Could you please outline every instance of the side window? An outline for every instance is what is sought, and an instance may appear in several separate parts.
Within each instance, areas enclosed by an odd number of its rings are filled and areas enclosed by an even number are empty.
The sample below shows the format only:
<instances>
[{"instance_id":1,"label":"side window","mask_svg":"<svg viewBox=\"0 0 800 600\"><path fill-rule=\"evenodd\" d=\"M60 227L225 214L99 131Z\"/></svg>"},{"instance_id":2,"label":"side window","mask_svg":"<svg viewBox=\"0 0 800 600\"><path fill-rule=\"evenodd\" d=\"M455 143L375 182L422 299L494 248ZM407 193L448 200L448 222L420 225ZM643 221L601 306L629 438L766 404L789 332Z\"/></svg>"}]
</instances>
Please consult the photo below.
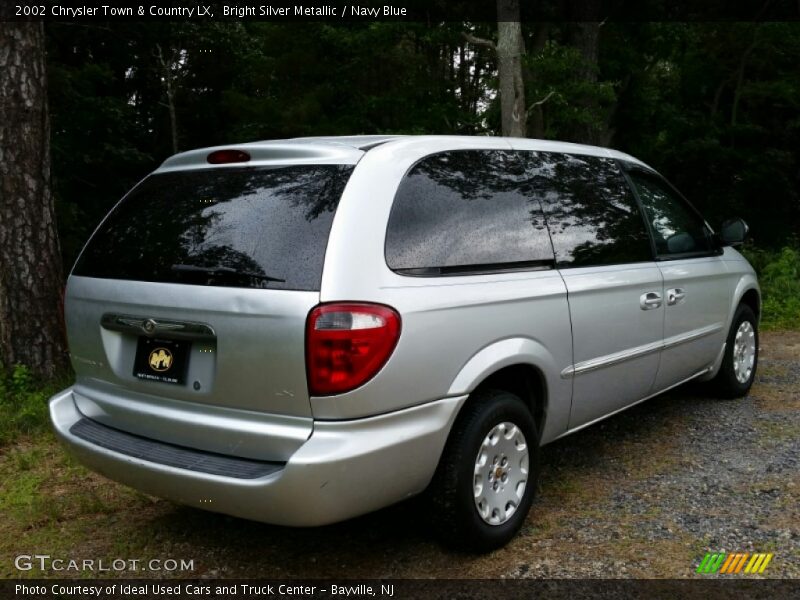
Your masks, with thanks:
<instances>
[{"instance_id":1,"label":"side window","mask_svg":"<svg viewBox=\"0 0 800 600\"><path fill-rule=\"evenodd\" d=\"M663 256L711 252L712 246L708 231L702 219L657 176L634 169L628 173L635 187L645 211L646 217L654 238L657 254Z\"/></svg>"},{"instance_id":2,"label":"side window","mask_svg":"<svg viewBox=\"0 0 800 600\"><path fill-rule=\"evenodd\" d=\"M599 157L548 152L528 152L526 191L541 202L552 239L557 263L560 267L576 267L632 263L652 260L652 252L645 224L634 197L615 161Z\"/></svg>"},{"instance_id":3,"label":"side window","mask_svg":"<svg viewBox=\"0 0 800 600\"><path fill-rule=\"evenodd\" d=\"M426 157L412 167L399 186L388 223L385 252L388 267L398 272L411 275L432 275L553 267L553 252L539 200L523 192L524 165L514 153L501 151L470 151L445 152Z\"/></svg>"}]
</instances>

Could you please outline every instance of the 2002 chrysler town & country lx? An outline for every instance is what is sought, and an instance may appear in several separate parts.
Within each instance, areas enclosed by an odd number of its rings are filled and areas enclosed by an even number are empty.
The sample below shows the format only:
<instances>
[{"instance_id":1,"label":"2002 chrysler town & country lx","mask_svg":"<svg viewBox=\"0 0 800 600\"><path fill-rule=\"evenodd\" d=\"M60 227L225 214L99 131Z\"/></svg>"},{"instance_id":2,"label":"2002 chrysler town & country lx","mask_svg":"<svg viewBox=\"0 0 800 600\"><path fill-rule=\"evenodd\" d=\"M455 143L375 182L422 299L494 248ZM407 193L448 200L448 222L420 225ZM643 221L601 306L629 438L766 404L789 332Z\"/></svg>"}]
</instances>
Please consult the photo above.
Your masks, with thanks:
<instances>
[{"instance_id":1,"label":"2002 chrysler town & country lx","mask_svg":"<svg viewBox=\"0 0 800 600\"><path fill-rule=\"evenodd\" d=\"M347 519L427 491L437 529L460 546L484 551L506 543L522 525L535 493L539 447L690 379L713 379L719 395L743 396L752 384L757 364L760 293L752 267L729 245L743 241L747 226L732 220L716 235L693 207L656 172L631 156L601 148L537 140L482 137L365 137L289 139L191 151L173 156L123 198L94 233L69 276L64 309L76 383L51 399L51 417L58 435L88 467L132 487L182 503L270 523L308 527Z\"/></svg>"}]
</instances>

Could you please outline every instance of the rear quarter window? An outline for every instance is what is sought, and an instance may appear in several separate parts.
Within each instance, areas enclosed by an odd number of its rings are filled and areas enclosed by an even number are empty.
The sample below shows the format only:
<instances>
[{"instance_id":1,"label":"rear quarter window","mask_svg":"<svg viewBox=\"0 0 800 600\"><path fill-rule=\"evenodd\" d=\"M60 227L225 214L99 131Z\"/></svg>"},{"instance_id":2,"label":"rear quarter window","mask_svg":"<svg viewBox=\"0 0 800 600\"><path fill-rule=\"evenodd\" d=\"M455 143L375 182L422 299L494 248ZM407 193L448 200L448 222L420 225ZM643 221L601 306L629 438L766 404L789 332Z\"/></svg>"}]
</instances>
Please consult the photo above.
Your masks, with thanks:
<instances>
[{"instance_id":1,"label":"rear quarter window","mask_svg":"<svg viewBox=\"0 0 800 600\"><path fill-rule=\"evenodd\" d=\"M73 274L88 277L206 285L296 290L319 290L325 251L335 210L353 167L341 165L303 165L305 166L227 168L171 172L151 175L126 196L96 231L76 263Z\"/></svg>"},{"instance_id":2,"label":"rear quarter window","mask_svg":"<svg viewBox=\"0 0 800 600\"><path fill-rule=\"evenodd\" d=\"M525 164L514 152L469 150L444 152L426 157L414 165L401 182L396 195L387 228L385 254L388 267L402 274L418 275L457 274L461 272L487 272L518 268L522 269L552 266L553 252L539 200L525 189Z\"/></svg>"}]
</instances>

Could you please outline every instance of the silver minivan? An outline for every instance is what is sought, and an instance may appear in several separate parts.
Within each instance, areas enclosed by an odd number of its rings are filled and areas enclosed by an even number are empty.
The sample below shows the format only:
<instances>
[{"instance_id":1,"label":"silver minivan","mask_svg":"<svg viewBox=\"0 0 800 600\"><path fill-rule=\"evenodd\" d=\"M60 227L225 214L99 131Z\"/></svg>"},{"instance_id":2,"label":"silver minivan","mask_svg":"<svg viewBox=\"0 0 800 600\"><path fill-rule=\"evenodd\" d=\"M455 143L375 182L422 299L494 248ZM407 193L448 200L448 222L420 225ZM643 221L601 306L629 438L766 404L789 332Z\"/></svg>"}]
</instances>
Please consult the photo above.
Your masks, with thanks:
<instances>
[{"instance_id":1,"label":"silver minivan","mask_svg":"<svg viewBox=\"0 0 800 600\"><path fill-rule=\"evenodd\" d=\"M135 488L188 505L275 524L309 527L344 520L425 492L434 526L450 544L483 552L508 542L526 519L537 485L538 448L691 379L712 380L714 393L728 397L746 395L757 369L760 292L753 269L734 248L748 233L742 220L728 221L716 234L690 204L651 168L629 155L602 148L530 139L426 136L287 139L197 150L172 156L121 200L92 235L68 278L65 313L76 384L50 399L51 418L58 435L89 468Z\"/></svg>"}]
</instances>

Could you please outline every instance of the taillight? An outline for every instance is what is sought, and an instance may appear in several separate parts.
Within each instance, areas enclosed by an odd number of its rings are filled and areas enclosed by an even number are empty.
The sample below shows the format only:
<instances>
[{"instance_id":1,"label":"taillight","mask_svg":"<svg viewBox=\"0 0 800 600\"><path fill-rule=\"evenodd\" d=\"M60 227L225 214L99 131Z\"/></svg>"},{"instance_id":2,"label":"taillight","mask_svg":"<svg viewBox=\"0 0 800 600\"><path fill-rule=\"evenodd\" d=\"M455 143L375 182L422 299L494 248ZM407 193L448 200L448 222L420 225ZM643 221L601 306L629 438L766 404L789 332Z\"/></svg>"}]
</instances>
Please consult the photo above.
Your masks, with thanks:
<instances>
[{"instance_id":1,"label":"taillight","mask_svg":"<svg viewBox=\"0 0 800 600\"><path fill-rule=\"evenodd\" d=\"M399 314L387 306L363 303L333 303L316 306L309 314L306 330L306 363L309 393L314 396L338 394L357 388L373 377L386 362L394 350L400 335L401 321Z\"/></svg>"},{"instance_id":2,"label":"taillight","mask_svg":"<svg viewBox=\"0 0 800 600\"><path fill-rule=\"evenodd\" d=\"M244 151L235 149L222 149L211 152L207 157L207 162L211 164L225 164L247 162L251 159L250 154Z\"/></svg>"}]
</instances>

